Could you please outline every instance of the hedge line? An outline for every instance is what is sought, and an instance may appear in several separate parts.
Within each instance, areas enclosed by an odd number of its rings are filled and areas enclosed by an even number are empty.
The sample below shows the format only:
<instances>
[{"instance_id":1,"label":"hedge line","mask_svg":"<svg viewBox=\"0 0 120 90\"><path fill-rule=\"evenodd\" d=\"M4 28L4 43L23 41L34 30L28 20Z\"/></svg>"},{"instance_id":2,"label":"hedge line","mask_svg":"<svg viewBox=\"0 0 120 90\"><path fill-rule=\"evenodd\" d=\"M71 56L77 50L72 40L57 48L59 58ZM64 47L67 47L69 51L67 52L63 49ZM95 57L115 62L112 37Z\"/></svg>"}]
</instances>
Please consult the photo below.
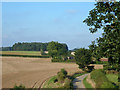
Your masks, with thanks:
<instances>
[{"instance_id":1,"label":"hedge line","mask_svg":"<svg viewBox=\"0 0 120 90\"><path fill-rule=\"evenodd\" d=\"M0 56L8 56L21 57L28 57L41 58L49 58L49 56L40 56L28 55L12 55L4 54L0 54Z\"/></svg>"}]
</instances>

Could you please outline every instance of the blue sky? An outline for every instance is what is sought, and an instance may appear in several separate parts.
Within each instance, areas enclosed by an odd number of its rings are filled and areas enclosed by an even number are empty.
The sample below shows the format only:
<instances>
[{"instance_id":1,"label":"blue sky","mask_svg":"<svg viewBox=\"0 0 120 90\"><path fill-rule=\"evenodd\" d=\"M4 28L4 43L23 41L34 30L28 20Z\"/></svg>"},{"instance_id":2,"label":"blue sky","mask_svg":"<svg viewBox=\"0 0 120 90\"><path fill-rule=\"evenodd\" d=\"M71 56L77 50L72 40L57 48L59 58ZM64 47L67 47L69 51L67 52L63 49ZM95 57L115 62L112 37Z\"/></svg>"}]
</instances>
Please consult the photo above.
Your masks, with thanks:
<instances>
[{"instance_id":1,"label":"blue sky","mask_svg":"<svg viewBox=\"0 0 120 90\"><path fill-rule=\"evenodd\" d=\"M2 45L5 46L12 46L14 43L19 42L44 42L57 41L61 43L65 43L68 45L69 49L79 48L83 47L87 48L93 40L101 35L101 31L98 32L94 34L92 34L89 32L89 28L85 23L84 25L83 20L87 17L90 10L94 8L94 2L49 2L19 2L11 3L13 2L2 3Z\"/></svg>"}]
</instances>

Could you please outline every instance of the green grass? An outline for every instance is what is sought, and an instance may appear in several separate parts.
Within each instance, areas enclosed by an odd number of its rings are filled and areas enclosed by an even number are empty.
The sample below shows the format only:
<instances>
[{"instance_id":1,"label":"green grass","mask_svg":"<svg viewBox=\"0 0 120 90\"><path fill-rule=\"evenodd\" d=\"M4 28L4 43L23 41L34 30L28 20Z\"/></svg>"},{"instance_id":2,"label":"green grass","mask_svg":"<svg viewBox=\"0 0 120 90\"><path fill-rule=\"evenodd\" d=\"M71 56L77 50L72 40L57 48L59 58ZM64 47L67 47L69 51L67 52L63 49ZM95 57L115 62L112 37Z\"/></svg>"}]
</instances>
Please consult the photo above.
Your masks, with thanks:
<instances>
[{"instance_id":1,"label":"green grass","mask_svg":"<svg viewBox=\"0 0 120 90\"><path fill-rule=\"evenodd\" d=\"M106 76L108 79L110 81L116 84L117 86L118 84L118 74L106 74Z\"/></svg>"},{"instance_id":2,"label":"green grass","mask_svg":"<svg viewBox=\"0 0 120 90\"><path fill-rule=\"evenodd\" d=\"M49 56L47 55L40 55L40 51L0 51L0 56L8 56L21 57L28 57L41 58L49 58Z\"/></svg>"},{"instance_id":3,"label":"green grass","mask_svg":"<svg viewBox=\"0 0 120 90\"><path fill-rule=\"evenodd\" d=\"M91 84L88 83L86 79L88 78L86 76L83 80L83 83L86 89L92 89L93 90L93 86L92 88Z\"/></svg>"},{"instance_id":4,"label":"green grass","mask_svg":"<svg viewBox=\"0 0 120 90\"><path fill-rule=\"evenodd\" d=\"M63 86L63 84L61 83L54 83L54 82L57 78L57 76L54 76L52 77L44 83L42 88L58 88Z\"/></svg>"},{"instance_id":5,"label":"green grass","mask_svg":"<svg viewBox=\"0 0 120 90\"><path fill-rule=\"evenodd\" d=\"M13 55L31 55L40 56L40 51L2 51L2 54L5 54L10 55L8 54ZM0 51L0 53L1 53L1 52Z\"/></svg>"}]
</instances>

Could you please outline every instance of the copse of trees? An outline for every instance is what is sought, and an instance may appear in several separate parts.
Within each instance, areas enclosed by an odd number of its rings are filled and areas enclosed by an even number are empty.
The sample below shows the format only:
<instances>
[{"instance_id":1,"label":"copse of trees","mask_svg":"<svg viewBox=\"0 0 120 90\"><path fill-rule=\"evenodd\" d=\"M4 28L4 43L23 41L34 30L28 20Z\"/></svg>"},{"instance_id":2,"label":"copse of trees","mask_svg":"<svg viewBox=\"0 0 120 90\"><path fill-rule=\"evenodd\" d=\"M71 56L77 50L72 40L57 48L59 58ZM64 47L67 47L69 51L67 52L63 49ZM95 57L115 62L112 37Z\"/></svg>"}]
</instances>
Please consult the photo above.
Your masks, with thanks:
<instances>
[{"instance_id":1,"label":"copse of trees","mask_svg":"<svg viewBox=\"0 0 120 90\"><path fill-rule=\"evenodd\" d=\"M0 51L12 51L12 47L2 47L1 46Z\"/></svg>"},{"instance_id":2,"label":"copse of trees","mask_svg":"<svg viewBox=\"0 0 120 90\"><path fill-rule=\"evenodd\" d=\"M66 44L62 44L57 42L52 41L51 43L50 41L47 47L48 53L52 58L53 60L51 61L56 61L61 60L62 62L63 58L65 58L67 56L68 52L68 48Z\"/></svg>"},{"instance_id":3,"label":"copse of trees","mask_svg":"<svg viewBox=\"0 0 120 90\"><path fill-rule=\"evenodd\" d=\"M26 43L22 42L24 43L17 42L19 43L15 43L12 47L12 50L15 51L41 51L39 50L47 51L47 47L48 43L40 43L34 42L30 43Z\"/></svg>"}]
</instances>

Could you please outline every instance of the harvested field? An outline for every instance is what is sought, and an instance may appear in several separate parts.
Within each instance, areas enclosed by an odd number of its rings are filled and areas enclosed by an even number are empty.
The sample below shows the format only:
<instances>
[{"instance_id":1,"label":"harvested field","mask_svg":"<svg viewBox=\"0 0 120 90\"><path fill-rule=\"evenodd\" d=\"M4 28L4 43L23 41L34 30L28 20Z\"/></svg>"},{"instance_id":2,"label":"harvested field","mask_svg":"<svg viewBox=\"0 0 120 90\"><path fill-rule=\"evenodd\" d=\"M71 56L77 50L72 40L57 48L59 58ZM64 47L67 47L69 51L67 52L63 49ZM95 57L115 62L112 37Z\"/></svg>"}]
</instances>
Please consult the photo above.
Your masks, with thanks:
<instances>
[{"instance_id":1,"label":"harvested field","mask_svg":"<svg viewBox=\"0 0 120 90\"><path fill-rule=\"evenodd\" d=\"M70 63L51 63L50 58L32 58L16 57L2 57L2 87L5 88L13 88L15 84L17 85L22 84L26 86L28 88L32 88L33 86L37 88L40 86L43 81L52 76L57 74L57 73L61 68L65 68L67 71L72 73L77 71L81 71L80 70L76 64Z\"/></svg>"}]
</instances>

